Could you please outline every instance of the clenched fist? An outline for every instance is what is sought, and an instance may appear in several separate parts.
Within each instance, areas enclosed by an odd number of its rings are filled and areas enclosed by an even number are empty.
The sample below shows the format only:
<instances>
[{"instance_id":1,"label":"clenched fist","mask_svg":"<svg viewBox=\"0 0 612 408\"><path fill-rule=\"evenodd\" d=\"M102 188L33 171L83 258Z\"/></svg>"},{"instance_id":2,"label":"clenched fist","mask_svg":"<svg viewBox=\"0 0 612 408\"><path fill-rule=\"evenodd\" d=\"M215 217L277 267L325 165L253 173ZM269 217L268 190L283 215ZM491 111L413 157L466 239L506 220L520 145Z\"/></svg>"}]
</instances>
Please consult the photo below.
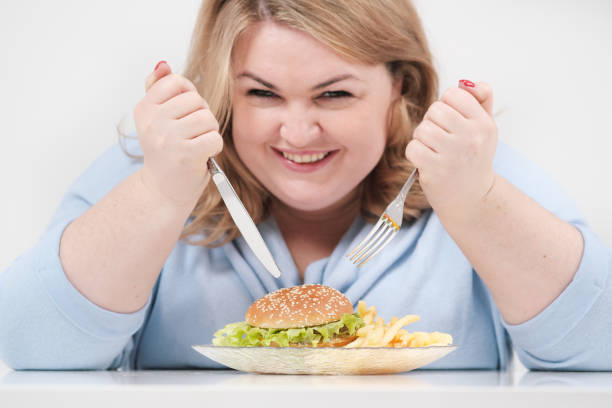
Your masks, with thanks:
<instances>
[{"instance_id":1,"label":"clenched fist","mask_svg":"<svg viewBox=\"0 0 612 408\"><path fill-rule=\"evenodd\" d=\"M134 108L134 119L144 157L144 163L140 171L144 184L167 198L170 202L179 206L195 206L209 179L206 163L209 157L216 155L221 151L223 144L219 131L219 125L204 99L200 96L193 83L181 75L173 74L168 64L160 62L146 80L146 94Z\"/></svg>"},{"instance_id":2,"label":"clenched fist","mask_svg":"<svg viewBox=\"0 0 612 408\"><path fill-rule=\"evenodd\" d=\"M441 98L430 106L422 121L416 128L411 141L406 148L406 156L419 171L420 184L432 207L438 214L448 217L461 216L461 213L474 207L490 191L495 179L493 161L497 145L498 135L497 128L492 115L492 92L490 87L483 83L475 84L469 81L460 81L459 87L447 89Z\"/></svg>"}]
</instances>

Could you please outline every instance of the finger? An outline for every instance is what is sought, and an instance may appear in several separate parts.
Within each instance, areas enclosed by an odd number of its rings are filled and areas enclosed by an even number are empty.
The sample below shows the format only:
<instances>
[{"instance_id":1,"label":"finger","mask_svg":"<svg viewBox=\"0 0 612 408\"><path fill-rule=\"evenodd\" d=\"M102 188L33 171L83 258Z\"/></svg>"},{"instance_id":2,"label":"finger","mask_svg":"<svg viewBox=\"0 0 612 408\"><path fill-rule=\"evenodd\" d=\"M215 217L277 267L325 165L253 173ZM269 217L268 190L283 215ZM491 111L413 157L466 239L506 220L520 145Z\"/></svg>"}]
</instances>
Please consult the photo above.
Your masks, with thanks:
<instances>
[{"instance_id":1,"label":"finger","mask_svg":"<svg viewBox=\"0 0 612 408\"><path fill-rule=\"evenodd\" d=\"M211 111L207 109L200 109L178 120L180 131L179 135L184 139L191 139L205 133L213 131L219 132L219 126L217 121Z\"/></svg>"},{"instance_id":2,"label":"finger","mask_svg":"<svg viewBox=\"0 0 612 408\"><path fill-rule=\"evenodd\" d=\"M161 110L164 112L164 116L173 119L180 119L200 109L208 109L208 106L204 99L196 92L190 91L179 94L161 105Z\"/></svg>"},{"instance_id":3,"label":"finger","mask_svg":"<svg viewBox=\"0 0 612 408\"><path fill-rule=\"evenodd\" d=\"M223 140L218 131L211 131L199 135L187 141L189 149L200 157L207 158L215 156L223 150Z\"/></svg>"},{"instance_id":4,"label":"finger","mask_svg":"<svg viewBox=\"0 0 612 408\"><path fill-rule=\"evenodd\" d=\"M413 138L408 144L406 148L405 155L408 160L418 169L429 167L435 160L436 153L429 148L420 141Z\"/></svg>"},{"instance_id":5,"label":"finger","mask_svg":"<svg viewBox=\"0 0 612 408\"><path fill-rule=\"evenodd\" d=\"M180 75L174 74L169 74L157 80L151 87L143 99L146 99L149 103L158 104L162 104L174 97L182 93L191 91L198 92L194 84L186 78Z\"/></svg>"},{"instance_id":6,"label":"finger","mask_svg":"<svg viewBox=\"0 0 612 408\"><path fill-rule=\"evenodd\" d=\"M480 104L476 98L466 90L454 87L453 87L446 90L443 94L440 100L454 109L467 119L477 119L485 116L490 117L486 111Z\"/></svg>"},{"instance_id":7,"label":"finger","mask_svg":"<svg viewBox=\"0 0 612 408\"><path fill-rule=\"evenodd\" d=\"M151 86L161 78L171 73L171 69L167 62L162 60L156 65L152 73L146 78L145 83L145 91L149 90Z\"/></svg>"},{"instance_id":8,"label":"finger","mask_svg":"<svg viewBox=\"0 0 612 408\"><path fill-rule=\"evenodd\" d=\"M435 101L428 109L424 117L424 120L429 120L444 130L449 133L454 133L463 128L465 120L461 114L445 103L441 101Z\"/></svg>"},{"instance_id":9,"label":"finger","mask_svg":"<svg viewBox=\"0 0 612 408\"><path fill-rule=\"evenodd\" d=\"M447 150L445 146L449 144L451 137L446 131L434 123L428 120L425 120L419 124L413 133L413 138L421 142L431 150L436 153L441 153Z\"/></svg>"},{"instance_id":10,"label":"finger","mask_svg":"<svg viewBox=\"0 0 612 408\"><path fill-rule=\"evenodd\" d=\"M488 84L483 82L479 82L475 83L471 81L463 79L459 81L459 87L464 90L468 92L475 97L482 107L486 110L489 115L493 115L493 94L491 86Z\"/></svg>"}]
</instances>

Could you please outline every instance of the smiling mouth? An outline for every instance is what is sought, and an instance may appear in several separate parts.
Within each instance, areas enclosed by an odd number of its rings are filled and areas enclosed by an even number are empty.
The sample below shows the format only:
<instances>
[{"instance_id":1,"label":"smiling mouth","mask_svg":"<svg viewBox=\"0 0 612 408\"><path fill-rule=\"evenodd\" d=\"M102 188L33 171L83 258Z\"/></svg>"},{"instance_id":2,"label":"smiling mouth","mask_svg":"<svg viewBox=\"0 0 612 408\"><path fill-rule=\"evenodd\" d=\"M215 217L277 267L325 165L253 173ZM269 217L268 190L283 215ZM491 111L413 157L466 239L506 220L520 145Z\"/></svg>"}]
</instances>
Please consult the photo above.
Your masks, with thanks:
<instances>
[{"instance_id":1,"label":"smiling mouth","mask_svg":"<svg viewBox=\"0 0 612 408\"><path fill-rule=\"evenodd\" d=\"M315 163L324 159L331 154L331 150L330 152L314 154L297 155L284 152L280 152L284 158L298 164L304 164Z\"/></svg>"}]
</instances>

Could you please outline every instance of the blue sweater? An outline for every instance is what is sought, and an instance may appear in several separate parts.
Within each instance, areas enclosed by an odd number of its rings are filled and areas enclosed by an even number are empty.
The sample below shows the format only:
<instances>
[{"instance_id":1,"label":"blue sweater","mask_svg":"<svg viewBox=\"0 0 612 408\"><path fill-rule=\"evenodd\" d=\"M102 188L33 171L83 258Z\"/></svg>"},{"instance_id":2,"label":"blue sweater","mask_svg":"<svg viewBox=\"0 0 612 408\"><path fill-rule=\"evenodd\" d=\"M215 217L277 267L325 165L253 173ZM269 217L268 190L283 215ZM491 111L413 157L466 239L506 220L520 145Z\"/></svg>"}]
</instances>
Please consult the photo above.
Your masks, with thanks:
<instances>
[{"instance_id":1,"label":"blue sweater","mask_svg":"<svg viewBox=\"0 0 612 408\"><path fill-rule=\"evenodd\" d=\"M15 369L204 368L221 367L191 349L192 345L210 343L214 332L228 323L243 320L246 310L253 301L271 291L302 283L293 260L273 218L260 223L259 228L283 274L278 280L267 273L241 237L220 248L210 249L178 242L167 260L146 306L132 314L115 313L96 306L78 292L65 277L58 255L60 238L65 227L141 166L141 162L127 157L117 145L102 155L70 188L38 244L18 258L0 276L0 359ZM468 368L493 369L506 367L513 346L527 368L581 370L612 370L612 281L609 277L611 252L589 228L567 195L539 169L505 145L500 143L495 160L496 171L552 212L580 229L585 241L584 253L576 277L560 296L536 317L520 325L510 325L504 322L487 288L431 210L413 224L403 226L398 235L380 254L359 270L343 256L364 237L372 226L357 218L329 257L310 264L305 272L304 283L319 283L337 288L355 304L361 299L374 306L386 321L395 315L419 314L422 320L407 327L411 331L443 331L451 334L460 348L427 368ZM137 142L128 145L131 152L139 153Z\"/></svg>"}]
</instances>

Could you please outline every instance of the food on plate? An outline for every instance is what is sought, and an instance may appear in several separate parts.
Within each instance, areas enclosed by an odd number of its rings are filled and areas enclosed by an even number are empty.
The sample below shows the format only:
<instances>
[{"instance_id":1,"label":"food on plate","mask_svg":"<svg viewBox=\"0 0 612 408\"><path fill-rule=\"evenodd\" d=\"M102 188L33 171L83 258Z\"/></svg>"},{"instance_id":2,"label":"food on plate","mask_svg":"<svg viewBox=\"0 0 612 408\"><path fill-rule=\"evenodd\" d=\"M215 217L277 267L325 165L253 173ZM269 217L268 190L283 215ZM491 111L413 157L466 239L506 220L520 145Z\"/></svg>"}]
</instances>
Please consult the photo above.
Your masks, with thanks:
<instances>
[{"instance_id":1,"label":"food on plate","mask_svg":"<svg viewBox=\"0 0 612 408\"><path fill-rule=\"evenodd\" d=\"M415 332L411 333L401 328L420 319L418 315L407 315L399 319L394 316L387 325L381 317L376 317L376 306L367 307L365 302L360 300L355 314L349 299L334 288L318 284L311 284L284 288L270 293L254 302L246 312L245 321L232 323L214 333L213 344L217 346L253 347L259 346L286 347L418 347L451 345L453 340L449 334L437 332Z\"/></svg>"},{"instance_id":2,"label":"food on plate","mask_svg":"<svg viewBox=\"0 0 612 408\"><path fill-rule=\"evenodd\" d=\"M349 348L362 347L415 347L438 346L445 346L452 345L453 340L450 334L438 332L414 332L410 333L402 328L408 324L418 321L421 318L417 315L407 315L399 319L396 317L392 317L389 323L385 325L383 317L376 318L377 311L375 306L367 307L365 302L359 300L357 309L358 313L366 324L357 331L357 339L345 346Z\"/></svg>"},{"instance_id":3,"label":"food on plate","mask_svg":"<svg viewBox=\"0 0 612 408\"><path fill-rule=\"evenodd\" d=\"M213 344L219 346L228 346L323 347L341 347L355 340L357 331L365 324L358 314L353 312L352 304L343 294L333 288L318 284L312 284L284 288L268 294L254 302L246 312L245 321L229 324L214 334Z\"/></svg>"}]
</instances>

